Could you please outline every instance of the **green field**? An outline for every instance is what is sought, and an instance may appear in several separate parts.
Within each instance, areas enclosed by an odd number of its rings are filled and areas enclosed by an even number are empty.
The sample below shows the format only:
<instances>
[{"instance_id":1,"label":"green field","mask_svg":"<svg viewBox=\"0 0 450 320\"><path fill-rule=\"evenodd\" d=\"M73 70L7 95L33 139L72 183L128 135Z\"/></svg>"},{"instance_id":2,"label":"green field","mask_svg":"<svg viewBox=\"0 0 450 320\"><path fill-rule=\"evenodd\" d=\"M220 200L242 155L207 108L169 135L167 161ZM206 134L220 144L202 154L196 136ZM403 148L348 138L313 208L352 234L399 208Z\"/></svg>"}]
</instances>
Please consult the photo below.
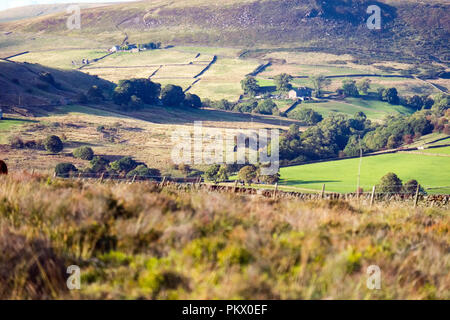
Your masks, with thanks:
<instances>
[{"instance_id":1,"label":"green field","mask_svg":"<svg viewBox=\"0 0 450 320\"><path fill-rule=\"evenodd\" d=\"M420 184L426 188L433 188L446 186L447 188L428 190L429 193L450 193L450 159L445 157L421 155L417 154L396 153L363 158L361 170L361 187L366 191L370 191L380 180L382 176L389 172L393 172L397 174L402 181L405 182L411 179L416 179ZM359 159L350 159L346 160L334 161L284 168L281 169L281 184L289 186L318 190L320 190L325 183L327 191L340 192L354 192L356 189L359 161Z\"/></svg>"},{"instance_id":2,"label":"green field","mask_svg":"<svg viewBox=\"0 0 450 320\"><path fill-rule=\"evenodd\" d=\"M388 115L407 115L412 113L412 110L399 105L391 105L386 102L359 98L347 98L342 101L330 101L318 103L303 103L296 108L310 108L320 113L325 117L333 113L343 113L352 116L359 111L364 112L369 119L374 120L382 120Z\"/></svg>"},{"instance_id":3,"label":"green field","mask_svg":"<svg viewBox=\"0 0 450 320\"><path fill-rule=\"evenodd\" d=\"M442 148L438 148L426 149L421 152L428 153L433 153L437 154L450 155L450 147L440 147ZM450 163L450 158L448 160Z\"/></svg>"},{"instance_id":4,"label":"green field","mask_svg":"<svg viewBox=\"0 0 450 320\"><path fill-rule=\"evenodd\" d=\"M23 120L19 119L2 119L4 120L0 120L0 143L5 143L7 142L8 134L11 130L22 125L27 122Z\"/></svg>"}]
</instances>

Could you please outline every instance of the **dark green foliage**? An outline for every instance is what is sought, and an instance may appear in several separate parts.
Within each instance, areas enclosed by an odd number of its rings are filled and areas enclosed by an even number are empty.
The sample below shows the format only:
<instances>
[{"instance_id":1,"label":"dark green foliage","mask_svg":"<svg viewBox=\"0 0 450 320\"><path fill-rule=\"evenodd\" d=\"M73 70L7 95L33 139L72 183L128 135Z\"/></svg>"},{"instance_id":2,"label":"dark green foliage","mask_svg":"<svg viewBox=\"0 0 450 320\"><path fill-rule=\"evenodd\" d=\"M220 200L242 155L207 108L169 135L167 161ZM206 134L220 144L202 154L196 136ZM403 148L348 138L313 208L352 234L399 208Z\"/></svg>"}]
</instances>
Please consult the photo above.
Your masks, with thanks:
<instances>
[{"instance_id":1,"label":"dark green foliage","mask_svg":"<svg viewBox=\"0 0 450 320\"><path fill-rule=\"evenodd\" d=\"M212 165L206 170L204 174L204 178L208 181L215 182L213 183L217 182L218 178L218 174L221 167L220 166L220 165L215 164L217 165Z\"/></svg>"},{"instance_id":2,"label":"dark green foliage","mask_svg":"<svg viewBox=\"0 0 450 320\"><path fill-rule=\"evenodd\" d=\"M245 94L252 96L254 96L260 91L260 87L257 82L257 81L254 77L248 76L243 80L241 82L241 86Z\"/></svg>"},{"instance_id":3,"label":"dark green foliage","mask_svg":"<svg viewBox=\"0 0 450 320\"><path fill-rule=\"evenodd\" d=\"M267 99L259 102L257 106L254 110L255 113L258 113L267 115L271 115L278 110L277 106L271 99Z\"/></svg>"},{"instance_id":4,"label":"dark green foliage","mask_svg":"<svg viewBox=\"0 0 450 320\"><path fill-rule=\"evenodd\" d=\"M381 193L400 193L402 190L402 182L395 173L389 173L387 174L381 178L380 184L376 186L376 190Z\"/></svg>"},{"instance_id":5,"label":"dark green foliage","mask_svg":"<svg viewBox=\"0 0 450 320\"><path fill-rule=\"evenodd\" d=\"M284 73L279 75L278 75L274 78L277 90L282 91L289 91L292 87L293 86L289 83L293 80L293 77L291 75Z\"/></svg>"},{"instance_id":6,"label":"dark green foliage","mask_svg":"<svg viewBox=\"0 0 450 320\"><path fill-rule=\"evenodd\" d=\"M177 107L181 105L184 101L185 99L185 95L182 88L179 86L169 84L162 89L161 94L161 100L164 106L168 106Z\"/></svg>"},{"instance_id":7,"label":"dark green foliage","mask_svg":"<svg viewBox=\"0 0 450 320\"><path fill-rule=\"evenodd\" d=\"M301 108L296 110L295 110L288 115L291 118L305 122L308 125L314 125L322 121L323 119L322 115L309 108Z\"/></svg>"},{"instance_id":8,"label":"dark green foliage","mask_svg":"<svg viewBox=\"0 0 450 320\"><path fill-rule=\"evenodd\" d=\"M119 81L119 85L115 89L113 93L113 100L116 104L121 105L127 105L132 101L132 96L139 98L143 103L148 104L156 104L158 100L161 90L161 85L153 82L147 79L131 79L129 80L123 80ZM135 101L132 103L136 103L136 99L135 97Z\"/></svg>"},{"instance_id":9,"label":"dark green foliage","mask_svg":"<svg viewBox=\"0 0 450 320\"><path fill-rule=\"evenodd\" d=\"M196 108L201 108L202 106L202 102L199 96L194 94L188 93L187 93L185 97L184 104L185 107Z\"/></svg>"},{"instance_id":10,"label":"dark green foliage","mask_svg":"<svg viewBox=\"0 0 450 320\"><path fill-rule=\"evenodd\" d=\"M369 89L370 89L370 85L371 81L370 79L364 79L359 83L358 84L358 90L363 93L366 94L367 94Z\"/></svg>"},{"instance_id":11,"label":"dark green foliage","mask_svg":"<svg viewBox=\"0 0 450 320\"><path fill-rule=\"evenodd\" d=\"M98 173L107 171L109 168L109 160L106 159L106 158L99 156L95 156L90 162L90 169L89 171L93 173Z\"/></svg>"},{"instance_id":12,"label":"dark green foliage","mask_svg":"<svg viewBox=\"0 0 450 320\"><path fill-rule=\"evenodd\" d=\"M83 146L74 150L73 153L74 157L84 160L92 160L94 157L94 153L91 147Z\"/></svg>"},{"instance_id":13,"label":"dark green foliage","mask_svg":"<svg viewBox=\"0 0 450 320\"><path fill-rule=\"evenodd\" d=\"M353 97L357 97L359 96L359 92L356 83L356 81L352 80L345 80L344 82L343 80L343 85L342 89L345 96Z\"/></svg>"},{"instance_id":14,"label":"dark green foliage","mask_svg":"<svg viewBox=\"0 0 450 320\"><path fill-rule=\"evenodd\" d=\"M56 165L55 170L55 174L59 177L68 177L70 174L78 171L76 167L71 163L60 163Z\"/></svg>"},{"instance_id":15,"label":"dark green foliage","mask_svg":"<svg viewBox=\"0 0 450 320\"><path fill-rule=\"evenodd\" d=\"M389 103L394 105L398 105L400 101L398 94L398 92L396 88L390 88L386 90L385 90L383 94L383 101L387 101Z\"/></svg>"},{"instance_id":16,"label":"dark green foliage","mask_svg":"<svg viewBox=\"0 0 450 320\"><path fill-rule=\"evenodd\" d=\"M62 151L64 147L62 142L60 138L57 136L52 135L52 136L47 137L44 141L44 146L47 151L50 152L54 153L58 153Z\"/></svg>"},{"instance_id":17,"label":"dark green foliage","mask_svg":"<svg viewBox=\"0 0 450 320\"><path fill-rule=\"evenodd\" d=\"M149 168L145 165L138 165L136 168L127 173L127 177L132 177L137 176L135 177L152 178L161 176L161 174L159 170L157 169L153 169Z\"/></svg>"},{"instance_id":18,"label":"dark green foliage","mask_svg":"<svg viewBox=\"0 0 450 320\"><path fill-rule=\"evenodd\" d=\"M112 170L118 173L127 173L131 171L137 167L138 165L139 164L130 157L124 157L120 159L111 163L110 166Z\"/></svg>"},{"instance_id":19,"label":"dark green foliage","mask_svg":"<svg viewBox=\"0 0 450 320\"><path fill-rule=\"evenodd\" d=\"M223 99L219 101L211 101L210 99L207 99L203 100L203 106L208 108L212 108L222 110L232 110L234 106L234 104L225 99Z\"/></svg>"},{"instance_id":20,"label":"dark green foliage","mask_svg":"<svg viewBox=\"0 0 450 320\"><path fill-rule=\"evenodd\" d=\"M248 184L250 184L256 179L257 175L258 172L256 167L252 165L247 165L240 170L238 174L238 179Z\"/></svg>"},{"instance_id":21,"label":"dark green foliage","mask_svg":"<svg viewBox=\"0 0 450 320\"><path fill-rule=\"evenodd\" d=\"M440 113L440 114L444 114L446 110L448 110L450 107L450 96L446 94L441 93L435 97L435 100L432 109Z\"/></svg>"}]
</instances>

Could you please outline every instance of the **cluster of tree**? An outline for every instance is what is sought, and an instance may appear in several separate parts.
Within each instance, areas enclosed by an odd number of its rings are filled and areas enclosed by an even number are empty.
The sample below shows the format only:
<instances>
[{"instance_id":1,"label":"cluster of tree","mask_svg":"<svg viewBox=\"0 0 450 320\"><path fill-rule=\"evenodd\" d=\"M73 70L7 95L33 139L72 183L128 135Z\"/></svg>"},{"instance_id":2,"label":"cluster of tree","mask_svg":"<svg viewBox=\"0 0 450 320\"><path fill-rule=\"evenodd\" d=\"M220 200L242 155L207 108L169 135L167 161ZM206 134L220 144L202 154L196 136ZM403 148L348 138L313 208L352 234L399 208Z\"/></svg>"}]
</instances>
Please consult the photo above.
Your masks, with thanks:
<instances>
[{"instance_id":1,"label":"cluster of tree","mask_svg":"<svg viewBox=\"0 0 450 320\"><path fill-rule=\"evenodd\" d=\"M280 178L279 172L273 175L261 175L261 168L265 165L257 165L259 166L251 165L247 165L240 169L237 176L238 180L249 185L253 183L264 184L274 184L278 182Z\"/></svg>"},{"instance_id":2,"label":"cluster of tree","mask_svg":"<svg viewBox=\"0 0 450 320\"><path fill-rule=\"evenodd\" d=\"M323 120L323 116L319 113L309 108L297 108L297 109L289 113L288 117L294 119L299 120L307 124L308 125L314 125L322 121Z\"/></svg>"},{"instance_id":3,"label":"cluster of tree","mask_svg":"<svg viewBox=\"0 0 450 320\"><path fill-rule=\"evenodd\" d=\"M228 181L230 176L231 175L237 172L237 180L248 184L255 183L273 184L278 182L280 177L279 173L272 175L261 175L261 168L265 166L264 164L254 165L243 165L233 164L231 165L212 165L205 171L204 176L205 180L216 183Z\"/></svg>"},{"instance_id":4,"label":"cluster of tree","mask_svg":"<svg viewBox=\"0 0 450 320\"><path fill-rule=\"evenodd\" d=\"M152 42L148 42L150 43L142 44L138 45L139 48L143 48L148 50L152 50L159 49L161 48L161 44L160 42L156 43Z\"/></svg>"},{"instance_id":5,"label":"cluster of tree","mask_svg":"<svg viewBox=\"0 0 450 320\"><path fill-rule=\"evenodd\" d=\"M89 167L88 167L81 171L87 174L105 174L106 178L108 176L118 175L130 178L134 177L139 178L145 178L160 177L160 171L156 169L148 168L146 164L137 162L130 157L124 157L118 160L111 162L106 158L101 156L95 156L90 161ZM67 177L74 172L80 172L72 163L60 163L55 168L55 172L57 176Z\"/></svg>"},{"instance_id":6,"label":"cluster of tree","mask_svg":"<svg viewBox=\"0 0 450 320\"><path fill-rule=\"evenodd\" d=\"M432 132L435 128L434 123L441 123L438 116L432 123L432 111L422 111L409 116L390 117L382 124L372 123L361 111L351 118L340 114L331 115L312 127L301 133L296 125L291 126L290 130L282 135L280 141L280 159L298 162L303 162L321 159L334 158L341 156L357 156L361 149L366 153L388 148L395 148L405 143L410 143L416 138ZM448 128L447 122L443 127Z\"/></svg>"},{"instance_id":7,"label":"cluster of tree","mask_svg":"<svg viewBox=\"0 0 450 320\"><path fill-rule=\"evenodd\" d=\"M160 103L165 106L178 107L183 106L185 107L198 108L202 107L202 101L197 95L188 93L186 95L180 86L169 84L161 89L161 84L152 82L148 79L131 79L129 80L122 80L114 90L113 97L113 101L125 109L138 109L144 105L142 104L154 105Z\"/></svg>"},{"instance_id":8,"label":"cluster of tree","mask_svg":"<svg viewBox=\"0 0 450 320\"><path fill-rule=\"evenodd\" d=\"M419 185L418 181L413 179L408 181L404 184L400 178L394 173L390 172L381 178L380 183L376 187L376 191L380 193L398 194L399 193L411 194L411 195L416 193L418 188L419 194L425 195L426 193L424 189Z\"/></svg>"},{"instance_id":9,"label":"cluster of tree","mask_svg":"<svg viewBox=\"0 0 450 320\"><path fill-rule=\"evenodd\" d=\"M256 100L252 99L239 103L232 103L227 100L223 99L219 101L212 101L206 98L203 102L203 106L216 109L234 111L244 113L255 113L267 115L279 115L280 112L276 104L270 99Z\"/></svg>"}]
</instances>

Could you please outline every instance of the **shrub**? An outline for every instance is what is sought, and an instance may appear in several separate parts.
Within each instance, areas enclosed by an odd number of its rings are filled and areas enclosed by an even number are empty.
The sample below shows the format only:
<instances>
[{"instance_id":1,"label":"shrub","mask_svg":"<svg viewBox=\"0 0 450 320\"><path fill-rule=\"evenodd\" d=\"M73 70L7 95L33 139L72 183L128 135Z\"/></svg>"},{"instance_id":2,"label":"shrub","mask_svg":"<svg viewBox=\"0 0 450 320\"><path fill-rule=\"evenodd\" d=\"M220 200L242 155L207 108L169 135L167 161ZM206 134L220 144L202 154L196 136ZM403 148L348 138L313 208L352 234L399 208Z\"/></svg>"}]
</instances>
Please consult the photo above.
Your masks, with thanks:
<instances>
[{"instance_id":1,"label":"shrub","mask_svg":"<svg viewBox=\"0 0 450 320\"><path fill-rule=\"evenodd\" d=\"M134 169L129 172L128 171L127 177L135 177L133 176L148 178L154 177L158 177L161 175L159 170L157 169L151 169L144 165L139 165Z\"/></svg>"},{"instance_id":2,"label":"shrub","mask_svg":"<svg viewBox=\"0 0 450 320\"><path fill-rule=\"evenodd\" d=\"M71 173L76 172L79 170L71 163L60 163L56 165L55 170L56 175L60 177L68 177Z\"/></svg>"},{"instance_id":3,"label":"shrub","mask_svg":"<svg viewBox=\"0 0 450 320\"><path fill-rule=\"evenodd\" d=\"M245 183L250 184L255 179L257 175L257 171L256 167L252 165L249 165L244 167L239 171L238 175L238 179L245 182Z\"/></svg>"},{"instance_id":4,"label":"shrub","mask_svg":"<svg viewBox=\"0 0 450 320\"><path fill-rule=\"evenodd\" d=\"M44 146L47 151L50 152L54 153L58 153L62 151L64 147L62 142L60 138L57 136L52 135L52 136L47 137L44 141Z\"/></svg>"},{"instance_id":5,"label":"shrub","mask_svg":"<svg viewBox=\"0 0 450 320\"><path fill-rule=\"evenodd\" d=\"M202 106L202 102L199 96L194 94L188 93L185 95L184 106L192 108L201 108Z\"/></svg>"},{"instance_id":6,"label":"shrub","mask_svg":"<svg viewBox=\"0 0 450 320\"><path fill-rule=\"evenodd\" d=\"M137 167L139 165L130 157L124 157L119 160L115 161L110 164L110 166L114 171L118 172L122 172L127 173L131 171Z\"/></svg>"},{"instance_id":7,"label":"shrub","mask_svg":"<svg viewBox=\"0 0 450 320\"><path fill-rule=\"evenodd\" d=\"M94 157L94 153L92 149L92 148L85 146L81 147L80 147L74 150L73 155L75 157L84 160L92 160Z\"/></svg>"},{"instance_id":8,"label":"shrub","mask_svg":"<svg viewBox=\"0 0 450 320\"><path fill-rule=\"evenodd\" d=\"M24 143L22 139L18 136L14 136L9 138L9 143L12 148L18 149L22 149L24 147Z\"/></svg>"},{"instance_id":9,"label":"shrub","mask_svg":"<svg viewBox=\"0 0 450 320\"><path fill-rule=\"evenodd\" d=\"M161 99L164 106L174 106L176 107L181 105L185 99L185 95L182 88L178 86L169 84L162 89L161 94Z\"/></svg>"},{"instance_id":10,"label":"shrub","mask_svg":"<svg viewBox=\"0 0 450 320\"><path fill-rule=\"evenodd\" d=\"M303 121L307 124L310 125L314 125L322 121L323 119L322 115L309 108L303 108L299 110L297 110L289 114L289 117L298 120Z\"/></svg>"},{"instance_id":11,"label":"shrub","mask_svg":"<svg viewBox=\"0 0 450 320\"><path fill-rule=\"evenodd\" d=\"M379 192L384 193L399 193L402 189L402 182L395 173L389 173L387 174L381 178L380 184L376 188Z\"/></svg>"},{"instance_id":12,"label":"shrub","mask_svg":"<svg viewBox=\"0 0 450 320\"><path fill-rule=\"evenodd\" d=\"M98 156L95 156L90 162L90 171L94 173L105 172L109 167L109 160L106 159L106 158Z\"/></svg>"}]
</instances>

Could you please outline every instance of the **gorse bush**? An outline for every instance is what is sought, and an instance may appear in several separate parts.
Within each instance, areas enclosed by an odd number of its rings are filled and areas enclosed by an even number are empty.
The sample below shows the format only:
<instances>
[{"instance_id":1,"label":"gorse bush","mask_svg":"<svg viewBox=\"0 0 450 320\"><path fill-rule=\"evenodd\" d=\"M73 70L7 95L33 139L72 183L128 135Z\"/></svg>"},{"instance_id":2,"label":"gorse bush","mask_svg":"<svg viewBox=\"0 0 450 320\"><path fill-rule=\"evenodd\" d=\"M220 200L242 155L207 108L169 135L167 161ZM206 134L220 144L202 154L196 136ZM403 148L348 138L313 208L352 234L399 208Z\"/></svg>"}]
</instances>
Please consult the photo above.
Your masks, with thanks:
<instances>
[{"instance_id":1,"label":"gorse bush","mask_svg":"<svg viewBox=\"0 0 450 320\"><path fill-rule=\"evenodd\" d=\"M74 157L84 160L92 160L94 157L94 153L92 149L92 148L85 146L75 149L73 152Z\"/></svg>"},{"instance_id":2,"label":"gorse bush","mask_svg":"<svg viewBox=\"0 0 450 320\"><path fill-rule=\"evenodd\" d=\"M49 152L56 153L58 153L62 151L64 147L62 142L60 138L57 136L53 135L48 137L44 140L44 145L45 149Z\"/></svg>"}]
</instances>

